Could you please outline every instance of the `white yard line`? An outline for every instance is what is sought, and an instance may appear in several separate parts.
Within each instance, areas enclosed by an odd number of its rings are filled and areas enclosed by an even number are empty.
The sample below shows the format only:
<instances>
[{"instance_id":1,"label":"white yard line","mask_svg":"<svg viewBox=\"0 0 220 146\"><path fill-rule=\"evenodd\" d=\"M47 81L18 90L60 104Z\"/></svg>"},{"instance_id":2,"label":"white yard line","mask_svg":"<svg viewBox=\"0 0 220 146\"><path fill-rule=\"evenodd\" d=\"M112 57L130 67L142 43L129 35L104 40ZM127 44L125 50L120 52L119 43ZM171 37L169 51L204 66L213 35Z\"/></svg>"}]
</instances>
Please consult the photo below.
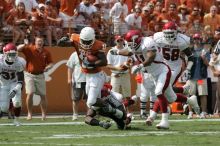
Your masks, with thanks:
<instances>
[{"instance_id":1,"label":"white yard line","mask_svg":"<svg viewBox=\"0 0 220 146\"><path fill-rule=\"evenodd\" d=\"M83 125L86 123L84 122L39 122L27 123L23 122L25 123L20 123L24 126L39 126L54 125ZM210 122L216 122L216 121L220 122L220 119L194 119L186 120L182 119L178 119L176 120L168 120L171 122L190 122L194 121L205 122L209 121ZM133 123L143 123L146 121L144 120L134 120L130 123L132 124ZM13 123L0 123L0 126L9 126L13 125ZM155 120L155 122L159 122L161 120Z\"/></svg>"},{"instance_id":2,"label":"white yard line","mask_svg":"<svg viewBox=\"0 0 220 146\"><path fill-rule=\"evenodd\" d=\"M69 146L72 144L67 144L59 143L61 144L57 143L42 143L28 142L29 143L25 142L24 143L18 142L0 142L0 145L29 145L27 146L34 145L45 145L60 146ZM74 146L93 146L90 144L75 144L74 142Z\"/></svg>"},{"instance_id":3,"label":"white yard line","mask_svg":"<svg viewBox=\"0 0 220 146\"><path fill-rule=\"evenodd\" d=\"M96 133L95 135L93 134L58 134L52 135L48 137L36 137L33 139L75 139L92 138L109 137L126 137L141 136L154 135L158 136L169 135L174 135L183 134L182 132L174 131L159 131L158 130L154 131L134 132L135 131L130 132L126 131L126 133L114 133L116 134L108 133ZM192 132L184 132L184 134L191 135L207 135L220 134L220 131L210 132L212 131L201 132L196 131Z\"/></svg>"}]
</instances>

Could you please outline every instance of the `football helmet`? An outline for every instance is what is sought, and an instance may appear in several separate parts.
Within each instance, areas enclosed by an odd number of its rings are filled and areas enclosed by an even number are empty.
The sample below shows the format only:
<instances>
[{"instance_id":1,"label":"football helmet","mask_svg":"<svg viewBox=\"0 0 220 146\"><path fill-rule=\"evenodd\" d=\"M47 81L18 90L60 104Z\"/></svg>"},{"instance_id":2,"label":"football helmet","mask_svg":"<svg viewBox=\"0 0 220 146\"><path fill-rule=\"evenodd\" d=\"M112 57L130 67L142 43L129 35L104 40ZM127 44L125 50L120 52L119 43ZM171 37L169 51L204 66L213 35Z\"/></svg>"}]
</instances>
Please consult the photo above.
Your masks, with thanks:
<instances>
[{"instance_id":1,"label":"football helmet","mask_svg":"<svg viewBox=\"0 0 220 146\"><path fill-rule=\"evenodd\" d=\"M142 39L142 35L140 31L138 30L132 30L128 31L125 35L125 37L124 37L127 42L129 47L132 47L130 48L134 51L137 51L139 48L141 44Z\"/></svg>"},{"instance_id":2,"label":"football helmet","mask_svg":"<svg viewBox=\"0 0 220 146\"><path fill-rule=\"evenodd\" d=\"M200 39L198 40L202 39L201 35L199 33L195 33L193 36L193 39Z\"/></svg>"},{"instance_id":3,"label":"football helmet","mask_svg":"<svg viewBox=\"0 0 220 146\"><path fill-rule=\"evenodd\" d=\"M80 35L80 46L84 49L90 49L94 43L95 41L95 32L93 28L89 27L85 27L81 30Z\"/></svg>"},{"instance_id":4,"label":"football helmet","mask_svg":"<svg viewBox=\"0 0 220 146\"><path fill-rule=\"evenodd\" d=\"M17 47L12 43L8 43L3 49L3 53L6 61L14 63L12 62L15 62L16 59L18 54L17 51Z\"/></svg>"},{"instance_id":5,"label":"football helmet","mask_svg":"<svg viewBox=\"0 0 220 146\"><path fill-rule=\"evenodd\" d=\"M163 27L163 32L165 40L166 40L170 43L171 43L176 39L177 35L177 25L173 22L167 22Z\"/></svg>"}]
</instances>

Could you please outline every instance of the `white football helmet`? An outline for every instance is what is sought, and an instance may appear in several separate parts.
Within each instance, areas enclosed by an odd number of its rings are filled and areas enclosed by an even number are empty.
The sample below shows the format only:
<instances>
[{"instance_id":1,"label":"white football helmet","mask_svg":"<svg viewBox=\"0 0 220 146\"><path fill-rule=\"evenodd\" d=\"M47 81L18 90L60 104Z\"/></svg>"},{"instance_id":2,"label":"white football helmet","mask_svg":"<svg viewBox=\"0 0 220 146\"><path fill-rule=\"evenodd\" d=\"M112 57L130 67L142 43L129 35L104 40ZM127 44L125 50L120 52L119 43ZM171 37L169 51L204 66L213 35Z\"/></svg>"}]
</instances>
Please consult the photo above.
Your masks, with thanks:
<instances>
[{"instance_id":1,"label":"white football helmet","mask_svg":"<svg viewBox=\"0 0 220 146\"><path fill-rule=\"evenodd\" d=\"M80 35L80 46L84 49L90 49L94 43L95 41L95 32L93 28L89 27L85 27L81 30Z\"/></svg>"},{"instance_id":2,"label":"white football helmet","mask_svg":"<svg viewBox=\"0 0 220 146\"><path fill-rule=\"evenodd\" d=\"M163 32L165 40L169 42L170 43L171 43L176 39L177 35L177 25L173 22L170 22L166 23L163 27Z\"/></svg>"},{"instance_id":3,"label":"white football helmet","mask_svg":"<svg viewBox=\"0 0 220 146\"><path fill-rule=\"evenodd\" d=\"M4 56L6 61L11 62L11 63L15 62L16 59L18 55L17 51L17 47L12 43L8 43L3 49Z\"/></svg>"}]
</instances>

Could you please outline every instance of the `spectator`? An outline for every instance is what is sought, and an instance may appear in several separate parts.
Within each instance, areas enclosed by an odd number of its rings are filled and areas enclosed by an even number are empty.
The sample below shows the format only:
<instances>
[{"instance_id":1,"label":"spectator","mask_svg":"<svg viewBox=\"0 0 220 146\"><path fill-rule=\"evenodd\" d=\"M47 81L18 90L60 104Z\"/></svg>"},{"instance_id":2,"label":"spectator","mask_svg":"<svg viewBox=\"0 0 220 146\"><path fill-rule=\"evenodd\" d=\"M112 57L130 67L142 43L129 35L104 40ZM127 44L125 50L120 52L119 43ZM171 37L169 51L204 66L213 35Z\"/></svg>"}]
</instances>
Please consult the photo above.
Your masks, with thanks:
<instances>
[{"instance_id":1,"label":"spectator","mask_svg":"<svg viewBox=\"0 0 220 146\"><path fill-rule=\"evenodd\" d=\"M74 30L76 33L80 33L81 29L85 27L86 26L88 26L88 23L87 25L85 17L81 14L79 13L77 9L74 10L74 15L73 19L74 23Z\"/></svg>"},{"instance_id":2,"label":"spectator","mask_svg":"<svg viewBox=\"0 0 220 146\"><path fill-rule=\"evenodd\" d=\"M43 15L39 14L41 13L35 12L34 12L32 17L33 23L33 33L37 36L42 35L40 36L45 36L46 34L46 38L47 42L44 44L51 46L52 46L52 31L53 30L49 29L49 20L47 19L47 15L45 9L46 11L46 7L43 3L39 4L39 8L41 12Z\"/></svg>"},{"instance_id":3,"label":"spectator","mask_svg":"<svg viewBox=\"0 0 220 146\"><path fill-rule=\"evenodd\" d=\"M93 16L97 13L97 10L95 6L90 3L92 2L90 2L91 0L84 0L80 3L79 8L79 13L84 16L88 24L91 24L93 20L93 18L92 20Z\"/></svg>"},{"instance_id":4,"label":"spectator","mask_svg":"<svg viewBox=\"0 0 220 146\"><path fill-rule=\"evenodd\" d=\"M23 44L23 41L26 36L28 32L27 30L30 28L31 22L31 15L25 11L25 6L23 2L19 2L16 8L17 9L12 10L11 14L10 15L7 20L8 24L12 24L11 25L13 29L14 36L13 43L15 44L20 40Z\"/></svg>"},{"instance_id":5,"label":"spectator","mask_svg":"<svg viewBox=\"0 0 220 146\"><path fill-rule=\"evenodd\" d=\"M45 9L47 18L50 17L53 19L48 19L48 25L50 26L48 26L51 31L52 35L52 40L56 40L55 41L57 45L57 41L62 37L62 31L61 27L62 21L59 17L58 19L58 15L55 8L53 7L51 2L49 1L47 1L45 5Z\"/></svg>"},{"instance_id":6,"label":"spectator","mask_svg":"<svg viewBox=\"0 0 220 146\"><path fill-rule=\"evenodd\" d=\"M210 59L210 53L205 50L203 45L202 44L202 39L200 34L197 33L193 35L193 54L194 58L193 61L193 65L190 71L191 75L187 84L191 85L190 86L190 95L196 95L197 90L198 91L198 95L200 99L201 105L201 109L202 111L200 115L200 118L204 118L206 117L207 109L207 97L208 93L207 82L207 71L208 63ZM190 110L188 117L188 119L191 119L193 115L193 112Z\"/></svg>"},{"instance_id":7,"label":"spectator","mask_svg":"<svg viewBox=\"0 0 220 146\"><path fill-rule=\"evenodd\" d=\"M193 24L191 25L193 26L189 26L187 32L186 30L186 34L192 37L195 33L202 33L203 32L203 28L202 23L201 24L199 20L194 20Z\"/></svg>"},{"instance_id":8,"label":"spectator","mask_svg":"<svg viewBox=\"0 0 220 146\"><path fill-rule=\"evenodd\" d=\"M72 29L74 26L73 27L74 21L73 23L74 17L73 19L74 14L74 10L77 9L78 6L80 2L79 0L60 0L60 6L59 17L63 20L63 24L62 27L64 28L68 28Z\"/></svg>"},{"instance_id":9,"label":"spectator","mask_svg":"<svg viewBox=\"0 0 220 146\"><path fill-rule=\"evenodd\" d=\"M81 98L85 100L87 99L86 90L86 75L82 72L81 71L80 63L76 52L73 52L70 57L67 63L68 70L67 75L68 73L68 83L71 88L72 93L71 97L72 99L73 115L72 120L77 120L78 118L78 116L79 102Z\"/></svg>"},{"instance_id":10,"label":"spectator","mask_svg":"<svg viewBox=\"0 0 220 146\"><path fill-rule=\"evenodd\" d=\"M142 8L141 19L142 19L141 23L142 22L141 24L142 30L145 35L149 35L150 31L149 33L149 22L151 21L152 17L149 11L151 9L147 6L146 6Z\"/></svg>"},{"instance_id":11,"label":"spectator","mask_svg":"<svg viewBox=\"0 0 220 146\"><path fill-rule=\"evenodd\" d=\"M106 0L108 1L104 0L100 0L103 2L100 2L101 8L101 14L105 20L109 22L109 16L110 18L109 13L109 12L116 1L117 3L117 0Z\"/></svg>"},{"instance_id":12,"label":"spectator","mask_svg":"<svg viewBox=\"0 0 220 146\"><path fill-rule=\"evenodd\" d=\"M96 34L97 34L97 38L100 40L102 40L102 41L107 39L108 38L109 28L107 21L102 17L98 14L97 14L93 16L93 21L91 25L95 30Z\"/></svg>"},{"instance_id":13,"label":"spectator","mask_svg":"<svg viewBox=\"0 0 220 146\"><path fill-rule=\"evenodd\" d=\"M216 27L220 26L220 17L217 13L217 7L214 5L210 7L210 13L206 14L204 17L204 22L203 20L204 25L209 25L211 26L211 30L214 35L214 31L218 28Z\"/></svg>"},{"instance_id":14,"label":"spectator","mask_svg":"<svg viewBox=\"0 0 220 146\"><path fill-rule=\"evenodd\" d=\"M129 31L130 30L141 30L142 27L141 26L142 21L141 14L142 10L139 8L135 8L133 13L130 14L125 17L125 21L127 25Z\"/></svg>"},{"instance_id":15,"label":"spectator","mask_svg":"<svg viewBox=\"0 0 220 146\"><path fill-rule=\"evenodd\" d=\"M198 21L200 22L198 23L202 23L203 21L203 19L200 14L200 10L199 7L194 7L190 15L189 14L188 22L188 26L191 27L195 21L195 20Z\"/></svg>"},{"instance_id":16,"label":"spectator","mask_svg":"<svg viewBox=\"0 0 220 146\"><path fill-rule=\"evenodd\" d=\"M182 3L188 7L186 8L189 8L191 12L192 10L192 8L197 7L199 7L201 9L202 8L200 4L199 0L182 0L183 2ZM200 1L201 1L202 0L200 0Z\"/></svg>"},{"instance_id":17,"label":"spectator","mask_svg":"<svg viewBox=\"0 0 220 146\"><path fill-rule=\"evenodd\" d=\"M21 2L23 2L25 6L26 10L25 8L26 12L27 12L31 14L32 14L33 9L35 9L39 12L38 13L42 15L40 10L39 10L37 1L35 0L15 0L15 4L16 6Z\"/></svg>"},{"instance_id":18,"label":"spectator","mask_svg":"<svg viewBox=\"0 0 220 146\"><path fill-rule=\"evenodd\" d=\"M159 24L160 23L164 24L170 21L175 22L179 27L180 23L180 17L178 16L177 7L175 3L174 4L170 4L169 8L167 12L168 13L163 13L159 16L158 16L157 20Z\"/></svg>"},{"instance_id":19,"label":"spectator","mask_svg":"<svg viewBox=\"0 0 220 146\"><path fill-rule=\"evenodd\" d=\"M203 15L204 15L210 12L210 8L212 5L216 5L217 7L217 3L214 1L219 1L217 0L211 0L213 1L207 0L200 0L199 3L199 5L202 11L201 11Z\"/></svg>"},{"instance_id":20,"label":"spectator","mask_svg":"<svg viewBox=\"0 0 220 146\"><path fill-rule=\"evenodd\" d=\"M188 21L188 17L189 15L188 14L189 12L186 5L182 5L178 7L178 12L179 12L178 16L180 17L180 25L182 33L183 32L187 32L185 31L189 28L187 28Z\"/></svg>"},{"instance_id":21,"label":"spectator","mask_svg":"<svg viewBox=\"0 0 220 146\"><path fill-rule=\"evenodd\" d=\"M162 7L162 2L158 2L160 1L156 2L154 10L154 12L153 12L155 16L159 16L162 12L163 6Z\"/></svg>"},{"instance_id":22,"label":"spectator","mask_svg":"<svg viewBox=\"0 0 220 146\"><path fill-rule=\"evenodd\" d=\"M206 25L205 27L204 25L203 35L202 33L203 42L210 43L208 44L213 45L214 41L214 37L212 33L210 25Z\"/></svg>"},{"instance_id":23,"label":"spectator","mask_svg":"<svg viewBox=\"0 0 220 146\"><path fill-rule=\"evenodd\" d=\"M119 2L115 3L113 7L112 8L109 13L110 17L110 24L113 23L114 30L114 34L117 35L121 35L125 34L127 30L125 22L125 17L127 16L128 12L128 8L126 4L125 5L125 0L119 0Z\"/></svg>"},{"instance_id":24,"label":"spectator","mask_svg":"<svg viewBox=\"0 0 220 146\"><path fill-rule=\"evenodd\" d=\"M170 5L173 4L177 6L177 7L181 4L180 0L164 0L164 6L166 11L168 11L170 9Z\"/></svg>"},{"instance_id":25,"label":"spectator","mask_svg":"<svg viewBox=\"0 0 220 146\"><path fill-rule=\"evenodd\" d=\"M41 105L42 119L43 121L46 120L47 103L46 92L46 84L45 79L44 72L46 72L53 67L52 59L51 56L50 52L46 49L44 47L44 38L41 36L36 36L35 39L35 44L33 45L22 44L18 46L18 51L22 52L26 58L27 63L25 75L25 84L27 96L26 101L28 113L27 118L27 120L31 120L32 118L33 97L34 94L39 95L41 98L40 107Z\"/></svg>"}]
</instances>

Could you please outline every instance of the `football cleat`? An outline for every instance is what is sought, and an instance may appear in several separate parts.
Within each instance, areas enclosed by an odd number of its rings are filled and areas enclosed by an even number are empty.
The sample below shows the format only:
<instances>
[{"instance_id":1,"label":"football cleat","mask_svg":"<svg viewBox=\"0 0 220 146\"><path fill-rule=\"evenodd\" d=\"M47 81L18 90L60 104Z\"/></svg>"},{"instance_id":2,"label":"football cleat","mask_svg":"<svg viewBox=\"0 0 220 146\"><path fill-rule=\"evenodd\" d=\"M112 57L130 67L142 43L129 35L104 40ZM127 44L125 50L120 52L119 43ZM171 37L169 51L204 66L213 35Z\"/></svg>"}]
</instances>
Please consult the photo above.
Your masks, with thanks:
<instances>
[{"instance_id":1,"label":"football cleat","mask_svg":"<svg viewBox=\"0 0 220 146\"><path fill-rule=\"evenodd\" d=\"M154 119L150 117L148 117L146 121L146 125L148 126L152 126L154 121Z\"/></svg>"},{"instance_id":2,"label":"football cleat","mask_svg":"<svg viewBox=\"0 0 220 146\"><path fill-rule=\"evenodd\" d=\"M21 123L15 118L13 122L13 123L16 127L21 126Z\"/></svg>"},{"instance_id":3,"label":"football cleat","mask_svg":"<svg viewBox=\"0 0 220 146\"><path fill-rule=\"evenodd\" d=\"M200 117L198 118L203 119L207 118L206 117L206 114L208 113L205 112L201 112Z\"/></svg>"},{"instance_id":4,"label":"football cleat","mask_svg":"<svg viewBox=\"0 0 220 146\"><path fill-rule=\"evenodd\" d=\"M72 121L78 120L78 115L74 114L72 117Z\"/></svg>"},{"instance_id":5,"label":"football cleat","mask_svg":"<svg viewBox=\"0 0 220 146\"><path fill-rule=\"evenodd\" d=\"M190 111L188 116L187 119L192 119L193 117L193 113L194 112Z\"/></svg>"},{"instance_id":6,"label":"football cleat","mask_svg":"<svg viewBox=\"0 0 220 146\"><path fill-rule=\"evenodd\" d=\"M200 108L197 101L197 96L193 95L190 97L189 97L187 101L189 105L193 108L196 114L199 115L200 113Z\"/></svg>"},{"instance_id":7,"label":"football cleat","mask_svg":"<svg viewBox=\"0 0 220 146\"><path fill-rule=\"evenodd\" d=\"M157 129L169 129L169 122L164 120L163 120L158 124L156 125Z\"/></svg>"}]
</instances>

